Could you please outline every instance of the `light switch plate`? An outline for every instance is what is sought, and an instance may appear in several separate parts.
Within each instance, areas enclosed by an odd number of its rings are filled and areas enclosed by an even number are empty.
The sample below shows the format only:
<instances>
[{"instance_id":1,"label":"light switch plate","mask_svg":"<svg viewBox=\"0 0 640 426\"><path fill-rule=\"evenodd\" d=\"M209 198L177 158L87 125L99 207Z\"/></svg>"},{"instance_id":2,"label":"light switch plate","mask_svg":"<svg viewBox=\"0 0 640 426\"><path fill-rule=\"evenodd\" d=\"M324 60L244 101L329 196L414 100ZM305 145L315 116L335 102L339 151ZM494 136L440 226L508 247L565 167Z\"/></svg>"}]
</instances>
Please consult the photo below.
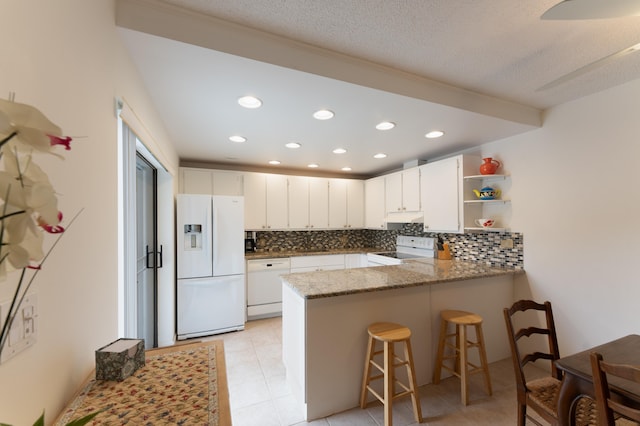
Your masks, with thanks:
<instances>
[{"instance_id":1,"label":"light switch plate","mask_svg":"<svg viewBox=\"0 0 640 426\"><path fill-rule=\"evenodd\" d=\"M27 348L35 344L37 340L38 325L38 316L37 295L34 293L26 295L16 315L12 325L8 339L0 355L0 363L3 363L10 359ZM11 304L11 300L0 303L0 327L4 326L5 319Z\"/></svg>"}]
</instances>

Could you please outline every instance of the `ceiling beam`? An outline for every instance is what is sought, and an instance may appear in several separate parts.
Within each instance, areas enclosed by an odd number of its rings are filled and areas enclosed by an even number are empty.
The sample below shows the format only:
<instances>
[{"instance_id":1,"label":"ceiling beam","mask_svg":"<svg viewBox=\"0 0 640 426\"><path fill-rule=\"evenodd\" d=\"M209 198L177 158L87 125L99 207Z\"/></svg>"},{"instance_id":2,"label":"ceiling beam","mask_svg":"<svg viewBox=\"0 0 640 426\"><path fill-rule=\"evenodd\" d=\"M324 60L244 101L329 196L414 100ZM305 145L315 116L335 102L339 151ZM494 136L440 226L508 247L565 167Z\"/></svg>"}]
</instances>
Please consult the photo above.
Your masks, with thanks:
<instances>
[{"instance_id":1,"label":"ceiling beam","mask_svg":"<svg viewBox=\"0 0 640 426\"><path fill-rule=\"evenodd\" d=\"M336 52L192 11L155 0L116 0L116 25L125 28L267 63L375 89L397 94L534 127L540 127L542 123L542 110L449 85L397 69Z\"/></svg>"}]
</instances>

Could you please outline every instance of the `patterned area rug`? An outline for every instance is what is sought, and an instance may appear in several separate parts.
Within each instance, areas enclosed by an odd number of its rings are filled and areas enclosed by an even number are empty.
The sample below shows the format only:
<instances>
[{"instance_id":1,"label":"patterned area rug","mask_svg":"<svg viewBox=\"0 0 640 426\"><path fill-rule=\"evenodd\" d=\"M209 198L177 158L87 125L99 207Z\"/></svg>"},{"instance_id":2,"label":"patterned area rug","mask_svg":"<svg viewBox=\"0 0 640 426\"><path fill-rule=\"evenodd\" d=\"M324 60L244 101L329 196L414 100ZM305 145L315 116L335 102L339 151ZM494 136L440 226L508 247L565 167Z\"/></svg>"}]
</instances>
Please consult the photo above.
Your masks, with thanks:
<instances>
[{"instance_id":1,"label":"patterned area rug","mask_svg":"<svg viewBox=\"0 0 640 426\"><path fill-rule=\"evenodd\" d=\"M90 425L203 425L226 426L231 424L230 418L225 370L224 353L222 340L213 342L188 344L148 351L146 355L146 365L122 382L90 380L57 421L55 425L64 425L68 422L103 408L107 409L94 418Z\"/></svg>"}]
</instances>

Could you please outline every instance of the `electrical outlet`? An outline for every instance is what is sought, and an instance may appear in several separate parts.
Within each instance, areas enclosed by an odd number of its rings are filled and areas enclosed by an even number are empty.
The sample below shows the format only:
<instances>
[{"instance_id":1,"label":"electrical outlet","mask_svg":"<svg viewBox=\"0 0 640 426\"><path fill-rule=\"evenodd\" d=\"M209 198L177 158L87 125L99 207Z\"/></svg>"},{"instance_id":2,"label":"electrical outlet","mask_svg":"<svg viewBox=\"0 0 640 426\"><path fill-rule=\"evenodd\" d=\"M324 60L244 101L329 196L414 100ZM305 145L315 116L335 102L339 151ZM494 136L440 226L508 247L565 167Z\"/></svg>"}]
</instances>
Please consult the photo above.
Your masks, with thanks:
<instances>
[{"instance_id":1,"label":"electrical outlet","mask_svg":"<svg viewBox=\"0 0 640 426\"><path fill-rule=\"evenodd\" d=\"M509 238L507 239L505 239L501 240L500 244L500 248L505 249L512 249L513 247L513 239Z\"/></svg>"},{"instance_id":2,"label":"electrical outlet","mask_svg":"<svg viewBox=\"0 0 640 426\"><path fill-rule=\"evenodd\" d=\"M38 323L37 295L35 293L26 295L15 317L7 340L0 356L0 364L5 362L22 351L36 343L37 339ZM8 312L11 304L10 300L0 304L0 323L5 321Z\"/></svg>"}]
</instances>

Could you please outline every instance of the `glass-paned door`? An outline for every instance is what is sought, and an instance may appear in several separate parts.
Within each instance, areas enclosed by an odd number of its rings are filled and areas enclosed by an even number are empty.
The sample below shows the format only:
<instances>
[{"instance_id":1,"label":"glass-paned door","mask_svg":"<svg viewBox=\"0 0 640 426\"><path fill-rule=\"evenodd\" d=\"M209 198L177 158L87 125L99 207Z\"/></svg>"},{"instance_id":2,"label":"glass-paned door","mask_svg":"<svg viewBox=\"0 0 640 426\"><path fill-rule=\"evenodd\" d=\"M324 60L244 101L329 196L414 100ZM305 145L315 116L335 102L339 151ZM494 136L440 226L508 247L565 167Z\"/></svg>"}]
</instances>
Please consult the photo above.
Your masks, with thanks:
<instances>
[{"instance_id":1,"label":"glass-paned door","mask_svg":"<svg viewBox=\"0 0 640 426\"><path fill-rule=\"evenodd\" d=\"M137 338L145 339L145 348L157 347L157 268L161 266L161 255L157 248L157 184L156 169L138 152L136 160L136 283Z\"/></svg>"}]
</instances>

